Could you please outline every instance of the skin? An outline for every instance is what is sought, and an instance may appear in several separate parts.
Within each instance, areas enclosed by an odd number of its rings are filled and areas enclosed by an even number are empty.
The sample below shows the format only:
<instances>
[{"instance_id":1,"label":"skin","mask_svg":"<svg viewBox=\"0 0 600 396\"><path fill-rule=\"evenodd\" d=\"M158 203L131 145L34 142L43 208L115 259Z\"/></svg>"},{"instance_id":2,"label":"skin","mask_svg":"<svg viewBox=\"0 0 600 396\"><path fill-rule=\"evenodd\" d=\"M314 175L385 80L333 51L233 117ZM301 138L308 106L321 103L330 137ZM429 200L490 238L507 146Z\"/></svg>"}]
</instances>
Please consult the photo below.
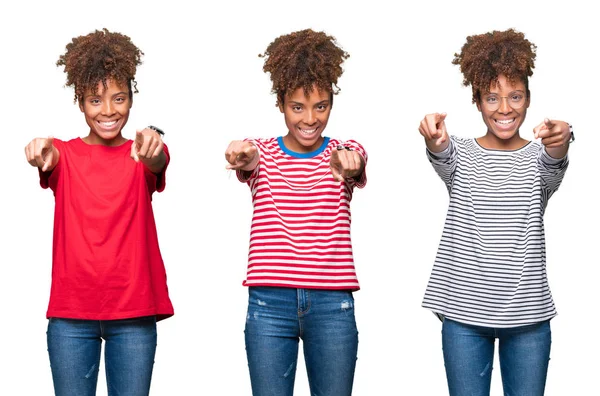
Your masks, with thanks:
<instances>
[{"instance_id":1,"label":"skin","mask_svg":"<svg viewBox=\"0 0 600 396\"><path fill-rule=\"evenodd\" d=\"M97 94L92 94L91 89L86 90L83 97L79 101L79 107L84 116L86 122L90 128L89 135L81 139L86 143L92 145L118 146L128 141L122 135L122 129L127 123L132 105L132 101L129 97L129 90L126 84L116 82L112 80L108 80L106 90L101 82L97 85Z\"/></svg>"},{"instance_id":2,"label":"skin","mask_svg":"<svg viewBox=\"0 0 600 396\"><path fill-rule=\"evenodd\" d=\"M318 149L324 141L322 134L327 124L331 110L331 93L327 91L320 91L315 85L309 95L305 95L303 88L298 88L289 95L285 95L284 103L279 105L280 112L284 114L284 119L289 132L283 138L283 142L286 148L297 153L309 153ZM330 168L335 179L342 182L347 178L358 178L364 169L364 160L358 152L345 150L332 150L330 162ZM227 169L237 169L250 172L255 169L259 161L259 152L252 142L236 140L230 143L225 153L225 157L228 162Z\"/></svg>"},{"instance_id":3,"label":"skin","mask_svg":"<svg viewBox=\"0 0 600 396\"><path fill-rule=\"evenodd\" d=\"M530 100L526 98L522 107L518 109L513 109L510 105L508 98L517 93L526 96L527 89L522 81L517 81L513 84L502 74L498 76L498 85L491 84L489 93L481 95L482 99L476 104L478 109L487 128L487 132L484 136L477 139L478 143L484 148L498 150L514 150L525 146L528 142L519 135L519 130L525 119ZM489 110L485 104L485 98L491 94L495 94L499 99L499 107L495 110Z\"/></svg>"},{"instance_id":4,"label":"skin","mask_svg":"<svg viewBox=\"0 0 600 396\"><path fill-rule=\"evenodd\" d=\"M86 143L92 145L117 146L124 144L127 140L122 135L122 129L127 123L132 103L128 86L125 82L120 83L112 80L108 80L106 90L101 81L97 87L97 93L92 95L91 88L87 90L79 102L79 106L90 129L89 135L81 139ZM158 173L163 169L166 162L166 155L163 150L163 143L161 137L156 131L147 128L137 131L130 155L134 161L141 162L153 172ZM58 163L60 156L59 150L53 144L53 137L33 139L25 148L26 158L31 165L39 168L44 172L53 170Z\"/></svg>"},{"instance_id":5,"label":"skin","mask_svg":"<svg viewBox=\"0 0 600 396\"><path fill-rule=\"evenodd\" d=\"M498 75L499 85L490 85L490 92L501 96L499 108L491 112L482 104L487 94L482 94L482 100L476 105L488 130L485 135L476 140L483 148L498 150L514 150L522 147L529 142L519 135L519 129L525 119L527 109L531 100L526 98L526 103L519 109L510 108L507 97L513 92L518 91L527 92L523 81L518 81L513 84L508 81L504 75ZM548 154L554 158L563 158L568 152L570 136L570 130L568 124L563 121L546 119L533 129L535 139L540 138ZM424 138L427 148L434 153L443 151L448 147L449 139L445 123L446 113L433 113L425 116L419 127L419 131Z\"/></svg>"},{"instance_id":6,"label":"skin","mask_svg":"<svg viewBox=\"0 0 600 396\"><path fill-rule=\"evenodd\" d=\"M327 125L331 110L330 92L321 90L314 86L309 95L305 95L303 89L299 88L295 90L290 94L285 96L284 103L279 105L279 109L284 115L285 123L288 131L287 135L283 137L283 141L287 149L300 153L308 153L317 150L322 144L324 139L322 134Z\"/></svg>"}]
</instances>

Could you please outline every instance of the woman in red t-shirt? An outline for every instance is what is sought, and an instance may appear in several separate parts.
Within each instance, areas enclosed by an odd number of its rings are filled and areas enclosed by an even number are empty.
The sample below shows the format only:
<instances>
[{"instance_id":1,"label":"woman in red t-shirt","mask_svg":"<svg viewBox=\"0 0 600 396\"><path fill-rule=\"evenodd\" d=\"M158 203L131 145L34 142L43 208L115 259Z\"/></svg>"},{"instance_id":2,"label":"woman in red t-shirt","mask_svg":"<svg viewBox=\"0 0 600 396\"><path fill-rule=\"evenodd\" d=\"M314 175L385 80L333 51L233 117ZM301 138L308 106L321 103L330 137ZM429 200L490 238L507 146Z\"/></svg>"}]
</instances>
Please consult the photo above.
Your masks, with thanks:
<instances>
[{"instance_id":1,"label":"woman in red t-shirt","mask_svg":"<svg viewBox=\"0 0 600 396\"><path fill-rule=\"evenodd\" d=\"M127 122L136 85L134 78L142 53L127 36L104 30L73 38L57 63L67 73L67 85L74 87L76 100L89 128L88 136L65 141L51 137L34 139L24 148L28 162L39 169L40 184L44 188L51 188L56 196L53 245L52 284L47 315L49 322L47 336L51 367L56 395L88 396L95 395L102 339L105 339L105 366L109 393L129 395L148 395L156 346L156 321L174 315L168 294L165 270L159 248L151 201L151 194L165 188L165 172L169 162L169 153L161 138L162 130L152 126L137 131L134 141L122 137L122 130Z\"/></svg>"}]
</instances>

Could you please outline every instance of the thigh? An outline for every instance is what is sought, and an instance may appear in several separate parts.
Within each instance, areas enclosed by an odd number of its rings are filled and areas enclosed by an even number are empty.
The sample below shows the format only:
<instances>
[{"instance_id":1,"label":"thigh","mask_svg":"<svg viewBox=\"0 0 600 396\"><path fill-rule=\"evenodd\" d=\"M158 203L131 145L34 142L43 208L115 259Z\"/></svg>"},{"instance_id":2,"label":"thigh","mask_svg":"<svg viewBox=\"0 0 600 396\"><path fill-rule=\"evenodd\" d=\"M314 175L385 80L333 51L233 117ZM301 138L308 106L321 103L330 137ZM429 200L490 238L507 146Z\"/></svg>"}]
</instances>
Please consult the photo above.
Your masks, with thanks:
<instances>
[{"instance_id":1,"label":"thigh","mask_svg":"<svg viewBox=\"0 0 600 396\"><path fill-rule=\"evenodd\" d=\"M544 392L547 372L550 356L551 342L551 333L549 320L537 324L502 330L500 334L499 342L500 363L504 392L505 396L542 396Z\"/></svg>"},{"instance_id":2,"label":"thigh","mask_svg":"<svg viewBox=\"0 0 600 396\"><path fill-rule=\"evenodd\" d=\"M154 316L110 321L102 321L103 337L106 341L105 350L105 362L108 396L147 396L149 392L157 342L156 320Z\"/></svg>"},{"instance_id":3,"label":"thigh","mask_svg":"<svg viewBox=\"0 0 600 396\"><path fill-rule=\"evenodd\" d=\"M293 392L298 352L299 334L297 293L296 289L288 288L260 287L250 287L249 292L249 300L247 317L245 329L245 342L252 387L253 396L291 396Z\"/></svg>"},{"instance_id":4,"label":"thigh","mask_svg":"<svg viewBox=\"0 0 600 396\"><path fill-rule=\"evenodd\" d=\"M495 339L493 329L460 323L446 318L443 323L442 330L442 341L444 361L450 396L489 396L494 355L494 347Z\"/></svg>"},{"instance_id":5,"label":"thigh","mask_svg":"<svg viewBox=\"0 0 600 396\"><path fill-rule=\"evenodd\" d=\"M98 321L79 320L50 318L48 324L47 337L48 349L55 392L56 396L92 396L96 394L96 389L100 360L101 347L100 328Z\"/></svg>"},{"instance_id":6,"label":"thigh","mask_svg":"<svg viewBox=\"0 0 600 396\"><path fill-rule=\"evenodd\" d=\"M358 341L358 332L355 319L354 300L351 292L347 291L307 290L308 309L302 318L302 337L306 367L312 395L325 396L342 396L351 395L357 357Z\"/></svg>"}]
</instances>

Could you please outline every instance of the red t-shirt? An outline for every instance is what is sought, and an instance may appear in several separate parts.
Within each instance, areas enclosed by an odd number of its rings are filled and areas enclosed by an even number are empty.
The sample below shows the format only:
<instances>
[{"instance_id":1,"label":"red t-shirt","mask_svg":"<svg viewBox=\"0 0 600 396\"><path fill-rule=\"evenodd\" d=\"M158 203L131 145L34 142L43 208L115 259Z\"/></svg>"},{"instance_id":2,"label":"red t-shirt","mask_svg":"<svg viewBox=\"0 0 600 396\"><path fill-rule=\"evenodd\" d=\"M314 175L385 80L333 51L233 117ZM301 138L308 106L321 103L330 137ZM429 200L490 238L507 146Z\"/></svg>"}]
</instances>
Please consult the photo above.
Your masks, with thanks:
<instances>
[{"instance_id":1,"label":"red t-shirt","mask_svg":"<svg viewBox=\"0 0 600 396\"><path fill-rule=\"evenodd\" d=\"M79 138L65 142L55 139L54 144L60 153L59 162L53 171L40 174L40 183L43 188L51 187L55 196L55 208L52 277L52 284L47 317L99 320L111 320L156 315L159 321L174 314L168 294L164 264L160 253L151 201L152 192L161 191L165 188L165 173L169 160L168 148L163 146L168 158L164 169L157 175L148 170L143 164L130 158L131 140L119 146L89 145Z\"/></svg>"}]
</instances>

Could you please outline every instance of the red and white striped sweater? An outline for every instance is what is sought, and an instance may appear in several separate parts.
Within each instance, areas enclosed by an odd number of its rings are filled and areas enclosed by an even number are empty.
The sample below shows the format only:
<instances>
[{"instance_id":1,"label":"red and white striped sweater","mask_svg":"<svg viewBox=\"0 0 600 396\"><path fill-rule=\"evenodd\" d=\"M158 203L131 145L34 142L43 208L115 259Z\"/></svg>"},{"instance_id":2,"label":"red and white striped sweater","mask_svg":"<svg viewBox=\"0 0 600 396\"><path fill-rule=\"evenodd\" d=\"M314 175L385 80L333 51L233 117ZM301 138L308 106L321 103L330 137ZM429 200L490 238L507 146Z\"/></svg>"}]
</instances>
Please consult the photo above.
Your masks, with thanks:
<instances>
[{"instance_id":1,"label":"red and white striped sweater","mask_svg":"<svg viewBox=\"0 0 600 396\"><path fill-rule=\"evenodd\" d=\"M281 137L275 138L250 140L257 146L260 154L259 164L249 177L247 173L237 171L238 179L248 184L251 190L254 209L250 237L247 277L243 284L247 286L270 286L300 288L359 290L359 284L356 276L352 251L350 227L351 222L350 203L354 187L363 188L366 183L366 172L362 173L359 180L349 179L344 183L336 181L332 176L329 165L331 153L340 143L361 153L366 165L367 154L362 146L354 141L342 141L326 137L321 147L312 153L295 153L285 148Z\"/></svg>"}]
</instances>

